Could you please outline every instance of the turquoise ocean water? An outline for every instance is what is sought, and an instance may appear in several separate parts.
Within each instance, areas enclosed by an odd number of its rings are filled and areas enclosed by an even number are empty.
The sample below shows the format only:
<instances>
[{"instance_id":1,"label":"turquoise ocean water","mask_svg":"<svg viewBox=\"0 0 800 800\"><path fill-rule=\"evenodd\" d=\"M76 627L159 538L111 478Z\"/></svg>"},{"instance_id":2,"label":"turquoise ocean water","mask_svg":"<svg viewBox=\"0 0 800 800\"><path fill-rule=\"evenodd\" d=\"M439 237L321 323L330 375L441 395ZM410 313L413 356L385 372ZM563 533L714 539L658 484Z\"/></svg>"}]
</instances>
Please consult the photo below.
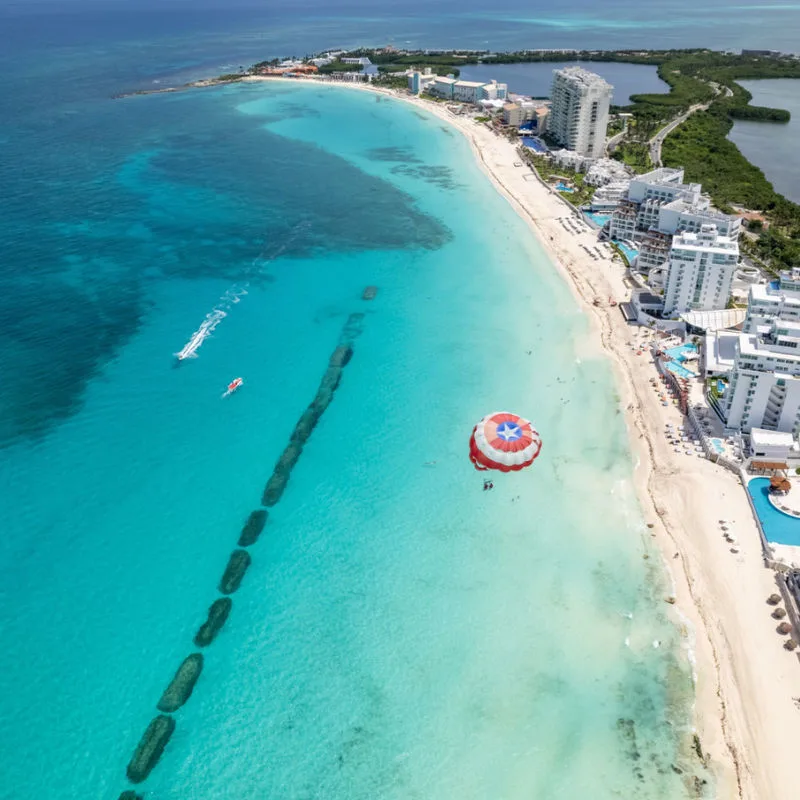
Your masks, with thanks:
<instances>
[{"instance_id":1,"label":"turquoise ocean water","mask_svg":"<svg viewBox=\"0 0 800 800\"><path fill-rule=\"evenodd\" d=\"M188 18L176 2L145 11L128 4L57 7L0 4L0 139L4 155L0 218L0 510L0 635L5 655L0 680L0 799L116 797L126 786L125 765L216 592L222 569L299 416L312 399L350 313L366 315L339 390L308 443L260 540L224 631L207 651L204 671L158 766L142 788L147 798L398 798L686 798L695 779L712 781L684 752L693 696L688 646L662 597L670 592L631 488L632 463L610 368L590 344L588 321L532 234L479 171L464 140L436 120L407 107L344 89L262 84L110 101L117 92L169 83L292 51L401 35L435 47L441 34L477 47L488 36L501 46L533 46L594 46L591 8L565 26L546 16L544 38L510 7L489 24L479 9L462 12L455 27L445 12L315 8L302 25L291 3L267 13L199 5ZM484 412L505 408L531 416L545 439L542 456L530 471L498 478L489 493L467 459L469 430ZM623 2L603 29L611 44L669 45L677 28L623 25ZM172 357L217 307L225 314L194 360L175 369ZM239 374L246 386L226 401L219 394ZM727 35L709 10L707 30ZM367 284L379 289L373 302L360 299Z\"/></svg>"},{"instance_id":2,"label":"turquoise ocean water","mask_svg":"<svg viewBox=\"0 0 800 800\"><path fill-rule=\"evenodd\" d=\"M228 88L196 95L154 96L123 101L140 113L206 119L205 148L184 139L153 141L115 166L114 180L137 198L137 222L112 224L129 248L140 247L139 282L159 268L132 336L88 382L73 413L46 435L14 438L2 452L1 477L11 496L3 542L3 635L7 648L0 741L16 757L5 764L2 797L36 797L56 785L70 797L106 797L125 787L124 767L170 676L191 645L229 553L300 413L312 397L348 314L364 311L364 328L335 399L311 439L259 543L224 634L207 650L205 670L146 789L161 798L300 797L684 797L677 741L689 722L692 681L676 628L665 617L661 577L642 540L646 532L630 488L631 463L609 366L586 353L587 320L531 234L478 170L465 142L441 123L404 106L342 89L282 85ZM543 455L531 470L499 479L488 494L467 458L468 431L483 412L506 407L531 415L545 439ZM245 276L250 285L191 362L175 369L170 358L229 287ZM232 192L238 169L285 205L281 231L259 241L257 218ZM247 221L260 259L214 277L179 277L183 246L202 263L202 251L247 250ZM160 226L183 224L191 219L188 239L167 241ZM236 374L245 377L245 389L223 402L219 394ZM366 284L380 287L374 302L359 299ZM72 264L85 282L92 264ZM301 189L315 200L295 209Z\"/></svg>"}]
</instances>

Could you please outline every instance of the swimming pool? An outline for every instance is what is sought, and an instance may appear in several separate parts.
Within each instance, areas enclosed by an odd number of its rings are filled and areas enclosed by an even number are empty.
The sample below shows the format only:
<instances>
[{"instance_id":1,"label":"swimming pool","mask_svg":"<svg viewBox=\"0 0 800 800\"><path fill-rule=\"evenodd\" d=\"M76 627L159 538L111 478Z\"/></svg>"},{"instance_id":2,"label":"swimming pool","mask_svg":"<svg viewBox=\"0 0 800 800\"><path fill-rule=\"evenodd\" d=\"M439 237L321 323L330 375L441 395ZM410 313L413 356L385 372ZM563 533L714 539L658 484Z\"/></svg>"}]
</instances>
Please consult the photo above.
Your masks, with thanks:
<instances>
[{"instance_id":1,"label":"swimming pool","mask_svg":"<svg viewBox=\"0 0 800 800\"><path fill-rule=\"evenodd\" d=\"M688 378L693 378L697 377L697 373L690 370L683 365L688 353L697 353L697 347L693 344L685 344L668 349L664 352L674 360L666 362L665 366L667 370L681 377Z\"/></svg>"},{"instance_id":2,"label":"swimming pool","mask_svg":"<svg viewBox=\"0 0 800 800\"><path fill-rule=\"evenodd\" d=\"M676 375L688 379L697 377L696 373L692 372L676 361L672 361L665 364L666 369Z\"/></svg>"},{"instance_id":3,"label":"swimming pool","mask_svg":"<svg viewBox=\"0 0 800 800\"><path fill-rule=\"evenodd\" d=\"M718 438L711 438L710 443L715 452L720 455L724 455L724 448L722 440Z\"/></svg>"},{"instance_id":4,"label":"swimming pool","mask_svg":"<svg viewBox=\"0 0 800 800\"><path fill-rule=\"evenodd\" d=\"M522 136L522 144L538 153L548 153L548 148L544 143L535 137L527 136Z\"/></svg>"},{"instance_id":5,"label":"swimming pool","mask_svg":"<svg viewBox=\"0 0 800 800\"><path fill-rule=\"evenodd\" d=\"M595 223L602 228L611 218L611 214L597 212L583 211L584 215Z\"/></svg>"},{"instance_id":6,"label":"swimming pool","mask_svg":"<svg viewBox=\"0 0 800 800\"><path fill-rule=\"evenodd\" d=\"M752 499L753 504L765 535L768 541L777 544L796 546L800 546L800 520L780 511L773 506L769 499L769 478L758 477L749 481L746 488Z\"/></svg>"},{"instance_id":7,"label":"swimming pool","mask_svg":"<svg viewBox=\"0 0 800 800\"><path fill-rule=\"evenodd\" d=\"M723 380L719 379L716 381L717 391L720 396L724 394L726 388L726 384Z\"/></svg>"},{"instance_id":8,"label":"swimming pool","mask_svg":"<svg viewBox=\"0 0 800 800\"><path fill-rule=\"evenodd\" d=\"M633 265L635 260L638 255L638 249L632 247L618 240L612 240L617 247L622 251L627 259L629 264Z\"/></svg>"},{"instance_id":9,"label":"swimming pool","mask_svg":"<svg viewBox=\"0 0 800 800\"><path fill-rule=\"evenodd\" d=\"M563 192L572 193L576 190L573 188L571 188L562 182L558 182L556 185L557 190Z\"/></svg>"}]
</instances>

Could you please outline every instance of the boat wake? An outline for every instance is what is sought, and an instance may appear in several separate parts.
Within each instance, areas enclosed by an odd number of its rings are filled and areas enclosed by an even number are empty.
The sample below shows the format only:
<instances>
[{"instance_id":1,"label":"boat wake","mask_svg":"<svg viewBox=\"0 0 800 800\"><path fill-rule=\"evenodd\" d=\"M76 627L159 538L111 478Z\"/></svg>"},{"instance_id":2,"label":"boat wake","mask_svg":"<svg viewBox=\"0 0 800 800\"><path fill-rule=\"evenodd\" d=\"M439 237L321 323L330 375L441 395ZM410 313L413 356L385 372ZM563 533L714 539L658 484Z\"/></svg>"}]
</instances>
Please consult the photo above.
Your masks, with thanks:
<instances>
[{"instance_id":1,"label":"boat wake","mask_svg":"<svg viewBox=\"0 0 800 800\"><path fill-rule=\"evenodd\" d=\"M226 316L231 307L247 294L247 284L242 284L230 288L222 295L213 309L208 313L199 327L191 336L189 340L179 352L175 353L175 357L180 361L190 358L197 358L197 352L204 341L212 334L214 330Z\"/></svg>"},{"instance_id":2,"label":"boat wake","mask_svg":"<svg viewBox=\"0 0 800 800\"><path fill-rule=\"evenodd\" d=\"M308 223L299 223L291 232L277 247L267 247L255 258L245 274L246 280L233 285L224 293L191 336L182 349L174 354L177 360L181 361L197 357L199 349L205 340L210 337L215 329L228 314L233 305L239 303L241 298L247 295L250 283L263 275L264 267L280 257L308 227Z\"/></svg>"}]
</instances>

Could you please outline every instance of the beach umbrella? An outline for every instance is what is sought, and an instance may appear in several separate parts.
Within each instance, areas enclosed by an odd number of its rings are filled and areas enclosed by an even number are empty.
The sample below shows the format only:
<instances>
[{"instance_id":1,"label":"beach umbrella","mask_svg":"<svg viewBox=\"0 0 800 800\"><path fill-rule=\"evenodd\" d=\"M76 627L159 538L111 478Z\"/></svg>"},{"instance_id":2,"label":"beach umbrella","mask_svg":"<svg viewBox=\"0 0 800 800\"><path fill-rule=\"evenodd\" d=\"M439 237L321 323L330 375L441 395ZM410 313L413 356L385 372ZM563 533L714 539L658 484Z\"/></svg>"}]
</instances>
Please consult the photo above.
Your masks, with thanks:
<instances>
[{"instance_id":1,"label":"beach umbrella","mask_svg":"<svg viewBox=\"0 0 800 800\"><path fill-rule=\"evenodd\" d=\"M772 616L777 619L783 619L787 613L785 609L780 606L773 611Z\"/></svg>"},{"instance_id":2,"label":"beach umbrella","mask_svg":"<svg viewBox=\"0 0 800 800\"><path fill-rule=\"evenodd\" d=\"M780 595L776 593L772 593L767 600L767 603L771 605L777 605L782 599Z\"/></svg>"},{"instance_id":3,"label":"beach umbrella","mask_svg":"<svg viewBox=\"0 0 800 800\"><path fill-rule=\"evenodd\" d=\"M796 649L798 645L796 641L795 640L790 638L784 643L784 647L788 650L792 651Z\"/></svg>"},{"instance_id":4,"label":"beach umbrella","mask_svg":"<svg viewBox=\"0 0 800 800\"><path fill-rule=\"evenodd\" d=\"M473 430L470 439L470 459L477 470L499 470L503 472L518 471L532 464L539 455L542 447L542 439L529 421L515 414L508 412L493 412L480 420Z\"/></svg>"},{"instance_id":5,"label":"beach umbrella","mask_svg":"<svg viewBox=\"0 0 800 800\"><path fill-rule=\"evenodd\" d=\"M777 632L783 635L786 635L790 633L793 627L787 622L781 622L777 627Z\"/></svg>"}]
</instances>

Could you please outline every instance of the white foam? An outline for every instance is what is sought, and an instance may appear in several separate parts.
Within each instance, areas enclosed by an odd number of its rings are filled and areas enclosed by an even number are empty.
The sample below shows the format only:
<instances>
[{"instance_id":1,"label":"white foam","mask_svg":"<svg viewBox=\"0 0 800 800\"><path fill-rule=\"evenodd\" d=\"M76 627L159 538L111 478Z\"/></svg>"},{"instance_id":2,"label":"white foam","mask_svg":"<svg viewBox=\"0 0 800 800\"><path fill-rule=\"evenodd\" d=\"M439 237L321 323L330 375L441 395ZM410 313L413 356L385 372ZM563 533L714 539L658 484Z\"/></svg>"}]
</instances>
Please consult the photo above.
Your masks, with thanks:
<instances>
[{"instance_id":1,"label":"white foam","mask_svg":"<svg viewBox=\"0 0 800 800\"><path fill-rule=\"evenodd\" d=\"M235 284L225 291L183 348L174 355L179 360L197 357L197 352L203 343L226 316L231 307L240 302L241 298L247 295L251 279L257 277L265 265L270 263L282 255L297 237L308 228L308 223L300 223L295 227L287 238L274 250L265 257L266 248L254 260L246 272L248 280Z\"/></svg>"}]
</instances>

